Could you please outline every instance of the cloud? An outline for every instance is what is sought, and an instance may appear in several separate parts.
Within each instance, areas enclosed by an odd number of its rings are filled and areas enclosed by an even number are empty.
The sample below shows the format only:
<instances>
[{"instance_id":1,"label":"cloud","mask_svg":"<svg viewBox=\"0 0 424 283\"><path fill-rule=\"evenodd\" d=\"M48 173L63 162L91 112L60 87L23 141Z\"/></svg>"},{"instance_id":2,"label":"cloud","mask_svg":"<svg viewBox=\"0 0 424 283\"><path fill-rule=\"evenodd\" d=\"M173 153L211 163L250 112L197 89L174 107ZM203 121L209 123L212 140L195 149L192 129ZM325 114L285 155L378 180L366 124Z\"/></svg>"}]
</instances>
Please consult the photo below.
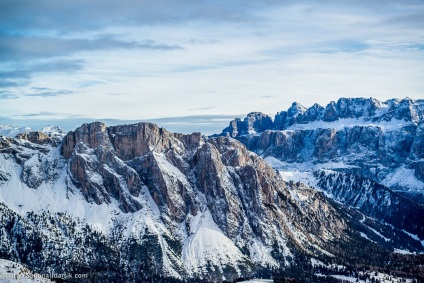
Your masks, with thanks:
<instances>
[{"instance_id":1,"label":"cloud","mask_svg":"<svg viewBox=\"0 0 424 283\"><path fill-rule=\"evenodd\" d=\"M279 97L275 95L249 95L252 97L262 98L269 99Z\"/></svg>"},{"instance_id":2,"label":"cloud","mask_svg":"<svg viewBox=\"0 0 424 283\"><path fill-rule=\"evenodd\" d=\"M12 66L8 68L9 70L0 71L0 87L4 88L19 87L24 86L29 84L33 75L39 73L64 73L77 71L82 69L84 62L83 60L69 59L59 59L46 62L39 63L33 64Z\"/></svg>"},{"instance_id":3,"label":"cloud","mask_svg":"<svg viewBox=\"0 0 424 283\"><path fill-rule=\"evenodd\" d=\"M331 9L333 13L342 10L373 12L380 15L386 15L395 10L408 10L416 11L422 8L422 0L386 1L352 0L339 1L331 0L314 1L302 0L298 1L290 0L279 1L275 0L234 0L230 1L214 0L124 0L120 1L110 0L73 0L73 2L52 0L27 1L23 0L1 0L0 5L0 25L3 29L12 30L28 29L33 30L60 30L64 32L101 29L107 26L130 26L184 23L192 21L210 22L214 23L219 22L249 22L256 23L260 20L266 20L260 13L268 9L275 10L281 7L288 7L296 5L303 5L305 12L317 10ZM423 21L418 16L411 21Z\"/></svg>"},{"instance_id":4,"label":"cloud","mask_svg":"<svg viewBox=\"0 0 424 283\"><path fill-rule=\"evenodd\" d=\"M65 56L82 51L89 51L115 49L135 49L158 50L164 51L168 50L183 49L178 45L160 43L153 40L144 40L140 42L132 41L125 41L114 39L112 35L104 35L95 39L73 38L66 38L9 34L4 32L0 34L0 60L7 61L19 60L37 58L44 58Z\"/></svg>"},{"instance_id":5,"label":"cloud","mask_svg":"<svg viewBox=\"0 0 424 283\"><path fill-rule=\"evenodd\" d=\"M11 70L0 71L0 79L26 79L30 78L33 74L38 73L49 73L66 72L70 72L74 71L81 70L85 61L81 60L69 59L57 59L59 60L54 60L40 63L24 65L25 64L10 67Z\"/></svg>"},{"instance_id":6,"label":"cloud","mask_svg":"<svg viewBox=\"0 0 424 283\"><path fill-rule=\"evenodd\" d=\"M77 71L82 69L84 62L83 60L67 59L59 59L46 62L34 64L13 66L9 68L11 70L0 71L0 87L7 88L24 86L29 84L33 75L39 73L64 73Z\"/></svg>"},{"instance_id":7,"label":"cloud","mask_svg":"<svg viewBox=\"0 0 424 283\"><path fill-rule=\"evenodd\" d=\"M32 97L55 97L59 96L68 95L75 93L74 91L66 90L54 90L46 88L42 88L43 91L39 92L35 92L30 94L28 94L25 96ZM34 89L33 87L32 89ZM37 89L36 87L35 89Z\"/></svg>"},{"instance_id":8,"label":"cloud","mask_svg":"<svg viewBox=\"0 0 424 283\"><path fill-rule=\"evenodd\" d=\"M22 86L29 84L29 81L27 80L18 79L2 78L2 74L0 71L0 88L8 88Z\"/></svg>"},{"instance_id":9,"label":"cloud","mask_svg":"<svg viewBox=\"0 0 424 283\"><path fill-rule=\"evenodd\" d=\"M7 119L12 120L16 119L17 120L25 118L38 119L47 119L52 118L59 119L72 118L85 119L80 115L76 115L68 113L53 112L47 111L43 111L39 112L21 114L16 114L12 115L9 117L0 117L0 119Z\"/></svg>"},{"instance_id":10,"label":"cloud","mask_svg":"<svg viewBox=\"0 0 424 283\"><path fill-rule=\"evenodd\" d=\"M106 84L115 85L119 83L110 80L98 79L94 78L94 79L85 80L79 83L78 82L78 87L82 87L82 88L95 86L97 85L101 85Z\"/></svg>"},{"instance_id":11,"label":"cloud","mask_svg":"<svg viewBox=\"0 0 424 283\"><path fill-rule=\"evenodd\" d=\"M31 87L32 90L39 91L46 91L51 90L49 88L43 87Z\"/></svg>"},{"instance_id":12,"label":"cloud","mask_svg":"<svg viewBox=\"0 0 424 283\"><path fill-rule=\"evenodd\" d=\"M113 36L104 35L95 39L89 39L75 38L69 39L57 37L51 37L20 35L13 35L0 32L0 59L7 68L0 70L0 87L17 87L29 84L31 76L37 73L69 73L82 70L86 62L84 59L71 59L67 58L78 52L85 51L120 49L157 50L157 51L178 50L184 48L178 45L160 43L153 40L131 41L125 41L114 39ZM93 84L93 82L88 82L88 84Z\"/></svg>"},{"instance_id":13,"label":"cloud","mask_svg":"<svg viewBox=\"0 0 424 283\"><path fill-rule=\"evenodd\" d=\"M244 1L240 0L230 1L188 0L165 0L161 1L149 0L123 0L118 2L113 0L95 0L91 1L81 0L75 0L71 2L51 0L30 1L18 0L2 0L0 6L0 26L10 30L20 29L49 30L60 29L64 31L87 30L99 29L109 25L148 25L166 23L174 23L192 21L213 21L236 22L258 20L254 12L263 6L277 5L278 1Z\"/></svg>"},{"instance_id":14,"label":"cloud","mask_svg":"<svg viewBox=\"0 0 424 283\"><path fill-rule=\"evenodd\" d=\"M382 24L396 25L397 26L406 27L423 28L424 26L424 14L423 7L421 7L421 11L416 12L405 15L399 16L394 16L389 18L382 21Z\"/></svg>"},{"instance_id":15,"label":"cloud","mask_svg":"<svg viewBox=\"0 0 424 283\"><path fill-rule=\"evenodd\" d=\"M14 99L18 98L18 96L12 93L10 93L6 91L0 91L0 100L9 99Z\"/></svg>"},{"instance_id":16,"label":"cloud","mask_svg":"<svg viewBox=\"0 0 424 283\"><path fill-rule=\"evenodd\" d=\"M216 107L201 107L199 108L193 108L187 110L189 111L204 111L213 109Z\"/></svg>"}]
</instances>

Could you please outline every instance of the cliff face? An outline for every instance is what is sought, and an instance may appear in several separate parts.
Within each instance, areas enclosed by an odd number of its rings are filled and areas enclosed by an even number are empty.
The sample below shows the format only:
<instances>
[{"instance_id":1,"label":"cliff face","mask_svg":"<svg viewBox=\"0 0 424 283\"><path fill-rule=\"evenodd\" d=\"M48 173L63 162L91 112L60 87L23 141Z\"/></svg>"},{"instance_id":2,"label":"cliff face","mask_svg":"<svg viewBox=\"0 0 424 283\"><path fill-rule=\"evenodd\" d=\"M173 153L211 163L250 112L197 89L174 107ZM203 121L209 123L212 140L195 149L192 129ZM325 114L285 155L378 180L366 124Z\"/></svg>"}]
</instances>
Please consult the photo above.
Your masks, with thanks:
<instances>
[{"instance_id":1,"label":"cliff face","mask_svg":"<svg viewBox=\"0 0 424 283\"><path fill-rule=\"evenodd\" d=\"M292 163L313 162L317 163L342 162L347 165L353 170L357 168L357 173L380 182L384 181L387 176L395 170L402 167L412 169L416 168L415 173L416 178L423 181L420 165L424 156L422 151L424 147L422 130L424 124L416 125L411 124L387 129L382 126L376 125L343 127L325 128L297 130L273 131L267 131L255 136L242 136L238 138L248 149L256 152L264 157L272 156L282 161Z\"/></svg>"},{"instance_id":2,"label":"cliff face","mask_svg":"<svg viewBox=\"0 0 424 283\"><path fill-rule=\"evenodd\" d=\"M384 223L388 223L402 230L408 231L422 239L424 238L424 220L421 215L424 215L424 206L411 201L392 191L388 188L369 179L356 175L331 171L316 171L312 173L316 181L317 187L330 194L337 200L357 208L365 214Z\"/></svg>"},{"instance_id":3,"label":"cliff face","mask_svg":"<svg viewBox=\"0 0 424 283\"><path fill-rule=\"evenodd\" d=\"M262 132L269 129L273 128L273 123L271 118L267 115L260 112L251 112L245 117L243 121L241 119L237 118L231 121L229 126L223 130L222 135L229 135L230 137L234 137L242 135L258 133Z\"/></svg>"},{"instance_id":4,"label":"cliff face","mask_svg":"<svg viewBox=\"0 0 424 283\"><path fill-rule=\"evenodd\" d=\"M80 189L87 201L99 204L109 203L115 198L124 212L134 212L140 209L139 197L142 187L147 187L154 202L166 219L179 223L203 213L209 211L215 223L224 234L231 239L248 239L254 237L262 240L265 245L282 244L287 240L288 235L283 235L272 230L283 231L286 225L283 219L270 221L275 212L271 207L275 207L280 213L285 214L285 210L295 210L295 202L282 202L282 199L291 200L291 196L280 176L262 159L249 151L237 141L223 137L206 138L197 133L190 135L174 134L149 123L111 127L107 127L99 122L83 126L68 134L64 139L62 150L63 156L69 160L69 172L74 185ZM269 229L273 224L275 229Z\"/></svg>"}]
</instances>

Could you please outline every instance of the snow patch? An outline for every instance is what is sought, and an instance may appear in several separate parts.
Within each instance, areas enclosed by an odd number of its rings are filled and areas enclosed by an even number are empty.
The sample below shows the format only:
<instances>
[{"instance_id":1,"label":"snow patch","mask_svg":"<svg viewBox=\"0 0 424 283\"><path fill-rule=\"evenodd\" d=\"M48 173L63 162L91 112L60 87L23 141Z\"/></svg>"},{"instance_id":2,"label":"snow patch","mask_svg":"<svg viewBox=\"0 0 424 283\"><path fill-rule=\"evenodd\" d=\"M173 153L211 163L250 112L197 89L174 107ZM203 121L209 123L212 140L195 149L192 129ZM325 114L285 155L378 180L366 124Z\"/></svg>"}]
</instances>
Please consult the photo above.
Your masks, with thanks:
<instances>
[{"instance_id":1,"label":"snow patch","mask_svg":"<svg viewBox=\"0 0 424 283\"><path fill-rule=\"evenodd\" d=\"M403 254L417 254L414 252L410 252L409 250L399 249L394 249L394 253Z\"/></svg>"},{"instance_id":2,"label":"snow patch","mask_svg":"<svg viewBox=\"0 0 424 283\"><path fill-rule=\"evenodd\" d=\"M401 167L397 169L393 172L388 175L381 183L386 186L395 190L398 190L410 192L414 192L423 193L424 183L416 178L414 174L416 170L412 169L405 168L405 166L401 166Z\"/></svg>"},{"instance_id":3,"label":"snow patch","mask_svg":"<svg viewBox=\"0 0 424 283\"><path fill-rule=\"evenodd\" d=\"M190 235L184 242L182 253L182 260L188 271L194 273L206 273L208 265L212 269L217 268L222 269L223 266L227 265L236 266L235 262L246 261L247 259L227 236L226 237L213 220L210 211L208 210L202 212L198 212L197 216L193 216L189 219L189 230L188 232ZM236 268L237 272L241 271Z\"/></svg>"},{"instance_id":4,"label":"snow patch","mask_svg":"<svg viewBox=\"0 0 424 283\"><path fill-rule=\"evenodd\" d=\"M315 121L305 124L295 124L287 128L287 130L305 130L328 129L342 130L345 128L351 128L356 126L371 127L376 127L380 128L383 132L388 131L395 130L408 125L412 125L413 123L402 120L392 119L389 121L383 121L373 122L366 119L362 118L351 118L339 119L335 121L331 122L325 121Z\"/></svg>"}]
</instances>

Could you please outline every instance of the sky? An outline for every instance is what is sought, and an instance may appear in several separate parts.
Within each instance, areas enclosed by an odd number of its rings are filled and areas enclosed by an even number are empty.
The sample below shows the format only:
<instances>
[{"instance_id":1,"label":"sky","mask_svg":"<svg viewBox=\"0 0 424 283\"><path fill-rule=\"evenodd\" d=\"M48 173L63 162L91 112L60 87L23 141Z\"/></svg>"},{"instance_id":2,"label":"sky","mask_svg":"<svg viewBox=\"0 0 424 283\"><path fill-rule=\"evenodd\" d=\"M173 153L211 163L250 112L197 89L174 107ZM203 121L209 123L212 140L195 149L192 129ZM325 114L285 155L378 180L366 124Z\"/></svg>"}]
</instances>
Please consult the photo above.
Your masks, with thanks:
<instances>
[{"instance_id":1,"label":"sky","mask_svg":"<svg viewBox=\"0 0 424 283\"><path fill-rule=\"evenodd\" d=\"M271 115L288 108L294 100L307 107L316 102L323 105L342 97L373 97L381 100L409 97L415 99L424 98L424 1L329 0L315 1L235 0L231 1L211 0L120 0L78 0L68 1L46 0L31 1L17 0L0 0L0 123L20 125L39 124L51 122L71 128L77 123L94 120L123 121L156 121L179 131L214 131L210 128L226 126L231 117L240 117L252 111L260 111Z\"/></svg>"}]
</instances>

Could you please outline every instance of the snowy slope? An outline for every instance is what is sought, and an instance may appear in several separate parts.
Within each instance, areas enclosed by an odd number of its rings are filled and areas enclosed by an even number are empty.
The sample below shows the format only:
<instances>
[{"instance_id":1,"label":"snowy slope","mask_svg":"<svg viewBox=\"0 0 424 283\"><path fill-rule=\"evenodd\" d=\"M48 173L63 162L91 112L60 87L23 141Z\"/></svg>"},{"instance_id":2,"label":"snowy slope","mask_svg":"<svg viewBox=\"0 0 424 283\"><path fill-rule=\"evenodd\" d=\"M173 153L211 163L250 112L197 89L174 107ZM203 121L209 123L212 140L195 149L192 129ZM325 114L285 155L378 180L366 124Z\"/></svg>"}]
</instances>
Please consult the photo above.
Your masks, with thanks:
<instances>
[{"instance_id":1,"label":"snowy slope","mask_svg":"<svg viewBox=\"0 0 424 283\"><path fill-rule=\"evenodd\" d=\"M403 197L384 186L372 180L355 175L348 174L326 169L318 169L313 167L309 170L305 171L305 167L299 170L300 165L296 170L290 171L281 170L279 171L283 179L288 182L300 182L318 190L323 192L326 196L356 209L365 214L369 219L376 220L384 225L388 225L389 229L384 229L386 237L382 235L373 228L367 226L365 232L360 232L363 237L372 241L373 240L368 237L370 233L375 240L375 235L387 242L392 242L397 238L403 239L405 243L399 242L396 250L402 250L401 246L404 245L403 250L419 251L423 250L424 226L422 215L424 215L424 207ZM296 197L302 200L302 195L298 192L291 192ZM360 220L361 224L365 222Z\"/></svg>"},{"instance_id":2,"label":"snowy slope","mask_svg":"<svg viewBox=\"0 0 424 283\"><path fill-rule=\"evenodd\" d=\"M32 131L32 129L28 127L19 127L7 125L0 124L0 136L14 137L15 136L20 133L27 133L31 131Z\"/></svg>"},{"instance_id":3,"label":"snowy slope","mask_svg":"<svg viewBox=\"0 0 424 283\"><path fill-rule=\"evenodd\" d=\"M184 243L182 253L182 259L187 270L194 273L203 268L203 272L208 272L207 267L209 267L213 272L215 268L221 268L220 273L223 273L222 265L232 265L237 262L241 263L249 261L249 258L242 254L232 241L222 232L213 220L210 211L205 211L204 213L200 213L193 217L189 215L189 235L190 235ZM236 272L241 273L236 266Z\"/></svg>"}]
</instances>

